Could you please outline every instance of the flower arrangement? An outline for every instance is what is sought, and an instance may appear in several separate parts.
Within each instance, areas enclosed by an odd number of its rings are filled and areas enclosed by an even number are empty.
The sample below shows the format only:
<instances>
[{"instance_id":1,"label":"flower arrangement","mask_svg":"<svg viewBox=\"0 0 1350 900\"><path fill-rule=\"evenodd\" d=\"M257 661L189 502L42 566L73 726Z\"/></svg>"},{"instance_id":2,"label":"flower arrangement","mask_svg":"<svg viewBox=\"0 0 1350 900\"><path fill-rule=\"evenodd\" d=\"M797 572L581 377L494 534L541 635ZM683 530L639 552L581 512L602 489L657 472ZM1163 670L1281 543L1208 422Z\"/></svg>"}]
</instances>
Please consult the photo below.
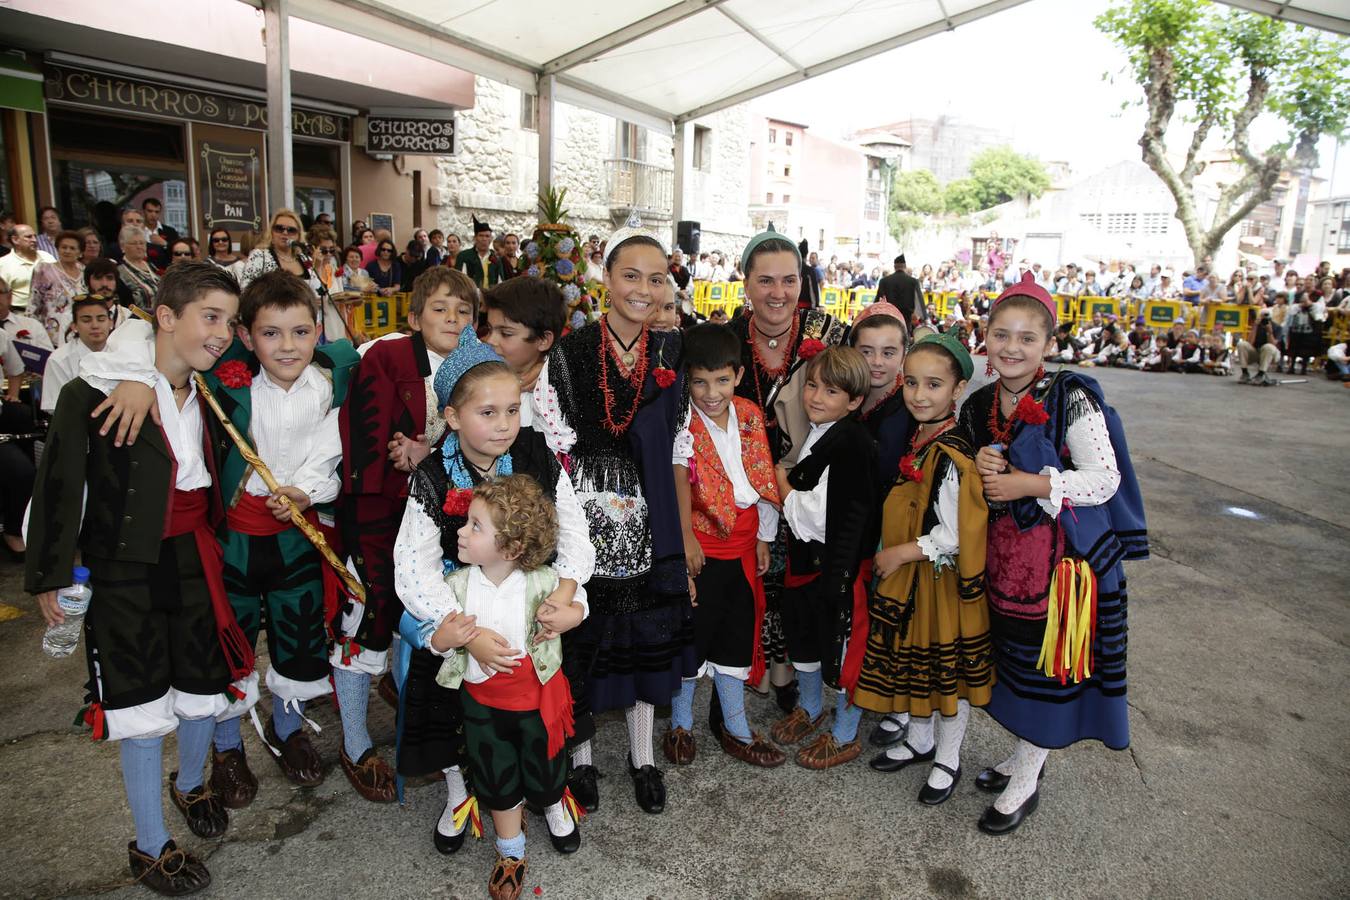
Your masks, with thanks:
<instances>
[{"instance_id":1,"label":"flower arrangement","mask_svg":"<svg viewBox=\"0 0 1350 900\"><path fill-rule=\"evenodd\" d=\"M524 274L551 281L559 286L569 307L569 316L589 300L589 310L598 309L599 288L584 281L585 262L581 239L566 221L570 214L565 205L567 190L563 189L551 189L539 197L540 223L522 249L527 266Z\"/></svg>"}]
</instances>

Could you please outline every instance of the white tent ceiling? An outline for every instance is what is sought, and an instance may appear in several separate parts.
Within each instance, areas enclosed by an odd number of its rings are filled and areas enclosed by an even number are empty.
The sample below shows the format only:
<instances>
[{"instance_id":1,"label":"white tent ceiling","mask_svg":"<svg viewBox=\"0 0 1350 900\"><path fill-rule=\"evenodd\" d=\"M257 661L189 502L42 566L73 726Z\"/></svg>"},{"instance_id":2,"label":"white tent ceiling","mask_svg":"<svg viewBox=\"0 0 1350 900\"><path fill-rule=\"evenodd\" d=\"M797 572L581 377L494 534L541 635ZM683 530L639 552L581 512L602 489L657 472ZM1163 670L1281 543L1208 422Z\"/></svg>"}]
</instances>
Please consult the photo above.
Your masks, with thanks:
<instances>
[{"instance_id":1,"label":"white tent ceiling","mask_svg":"<svg viewBox=\"0 0 1350 900\"><path fill-rule=\"evenodd\" d=\"M1350 34L1350 3L1345 0L1219 0L1227 5L1262 14L1281 20L1343 34Z\"/></svg>"},{"instance_id":2,"label":"white tent ceiling","mask_svg":"<svg viewBox=\"0 0 1350 900\"><path fill-rule=\"evenodd\" d=\"M535 92L540 77L555 76L556 98L664 129L1018 5L1027 0L614 0L552 3L500 0L286 0L291 15L379 40ZM242 0L257 6L262 0Z\"/></svg>"}]
</instances>

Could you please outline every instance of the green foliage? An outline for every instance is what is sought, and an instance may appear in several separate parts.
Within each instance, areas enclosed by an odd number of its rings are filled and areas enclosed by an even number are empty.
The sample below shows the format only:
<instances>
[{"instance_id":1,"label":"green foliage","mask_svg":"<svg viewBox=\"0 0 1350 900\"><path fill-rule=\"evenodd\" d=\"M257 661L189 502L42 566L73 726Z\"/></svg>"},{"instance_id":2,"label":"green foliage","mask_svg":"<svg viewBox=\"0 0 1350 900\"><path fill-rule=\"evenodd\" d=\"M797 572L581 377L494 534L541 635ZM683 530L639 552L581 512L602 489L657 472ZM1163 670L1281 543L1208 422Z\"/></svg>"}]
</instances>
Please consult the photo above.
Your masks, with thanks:
<instances>
[{"instance_id":1,"label":"green foliage","mask_svg":"<svg viewBox=\"0 0 1350 900\"><path fill-rule=\"evenodd\" d=\"M947 185L944 194L944 203L946 210L950 213L961 215L967 214L983 208L981 197L982 193L980 186L973 178L955 180Z\"/></svg>"},{"instance_id":2,"label":"green foliage","mask_svg":"<svg viewBox=\"0 0 1350 900\"><path fill-rule=\"evenodd\" d=\"M539 194L538 203L541 224L564 224L571 213L565 207L567 188L549 188L549 190Z\"/></svg>"},{"instance_id":3,"label":"green foliage","mask_svg":"<svg viewBox=\"0 0 1350 900\"><path fill-rule=\"evenodd\" d=\"M974 182L978 193L978 209L983 209L1006 202L1019 196L1038 197L1050 187L1050 179L1043 165L1035 158L1016 153L1011 147L1002 146L985 149L973 159L970 165L970 180Z\"/></svg>"},{"instance_id":4,"label":"green foliage","mask_svg":"<svg viewBox=\"0 0 1350 900\"><path fill-rule=\"evenodd\" d=\"M940 214L944 208L943 188L934 175L926 169L897 172L894 178L891 197L891 204L894 210L929 215Z\"/></svg>"}]
</instances>

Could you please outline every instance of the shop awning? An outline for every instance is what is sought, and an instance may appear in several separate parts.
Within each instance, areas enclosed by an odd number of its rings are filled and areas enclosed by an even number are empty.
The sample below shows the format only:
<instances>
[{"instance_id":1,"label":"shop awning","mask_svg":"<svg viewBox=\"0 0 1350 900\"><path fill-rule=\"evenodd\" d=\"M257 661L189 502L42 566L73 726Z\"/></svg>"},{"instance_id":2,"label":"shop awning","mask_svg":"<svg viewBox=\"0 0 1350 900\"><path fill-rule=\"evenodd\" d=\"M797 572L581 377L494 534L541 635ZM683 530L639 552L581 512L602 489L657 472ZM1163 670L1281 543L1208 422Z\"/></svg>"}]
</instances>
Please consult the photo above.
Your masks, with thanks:
<instances>
[{"instance_id":1,"label":"shop awning","mask_svg":"<svg viewBox=\"0 0 1350 900\"><path fill-rule=\"evenodd\" d=\"M1027 0L635 0L563 4L532 0L405 0L287 0L289 15L392 44L534 93L541 77L553 77L558 99L654 127L671 127L1019 5ZM259 7L262 0L242 0Z\"/></svg>"},{"instance_id":2,"label":"shop awning","mask_svg":"<svg viewBox=\"0 0 1350 900\"><path fill-rule=\"evenodd\" d=\"M38 113L45 111L43 91L43 76L41 72L21 58L11 54L0 54L0 107Z\"/></svg>"}]
</instances>

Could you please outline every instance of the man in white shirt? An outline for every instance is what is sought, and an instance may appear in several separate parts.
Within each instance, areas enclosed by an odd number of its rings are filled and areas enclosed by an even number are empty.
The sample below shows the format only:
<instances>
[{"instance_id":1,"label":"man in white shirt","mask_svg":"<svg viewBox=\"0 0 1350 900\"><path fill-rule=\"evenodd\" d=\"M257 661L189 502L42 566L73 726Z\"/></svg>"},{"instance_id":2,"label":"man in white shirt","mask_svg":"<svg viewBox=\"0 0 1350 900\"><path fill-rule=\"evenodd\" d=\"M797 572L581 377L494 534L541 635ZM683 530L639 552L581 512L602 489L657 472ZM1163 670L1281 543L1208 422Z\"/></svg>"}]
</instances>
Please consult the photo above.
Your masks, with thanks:
<instances>
[{"instance_id":1,"label":"man in white shirt","mask_svg":"<svg viewBox=\"0 0 1350 900\"><path fill-rule=\"evenodd\" d=\"M16 224L10 228L8 235L13 251L0 258L0 275L13 293L12 304L20 310L27 309L34 270L38 262L55 263L55 257L38 249L36 232L28 224Z\"/></svg>"},{"instance_id":2,"label":"man in white shirt","mask_svg":"<svg viewBox=\"0 0 1350 900\"><path fill-rule=\"evenodd\" d=\"M86 355L104 350L111 331L111 323L107 305L102 299L85 296L75 300L71 307L75 337L56 350L48 359L42 376L42 395L40 409L49 414L54 412L62 387L79 375L80 362Z\"/></svg>"}]
</instances>

